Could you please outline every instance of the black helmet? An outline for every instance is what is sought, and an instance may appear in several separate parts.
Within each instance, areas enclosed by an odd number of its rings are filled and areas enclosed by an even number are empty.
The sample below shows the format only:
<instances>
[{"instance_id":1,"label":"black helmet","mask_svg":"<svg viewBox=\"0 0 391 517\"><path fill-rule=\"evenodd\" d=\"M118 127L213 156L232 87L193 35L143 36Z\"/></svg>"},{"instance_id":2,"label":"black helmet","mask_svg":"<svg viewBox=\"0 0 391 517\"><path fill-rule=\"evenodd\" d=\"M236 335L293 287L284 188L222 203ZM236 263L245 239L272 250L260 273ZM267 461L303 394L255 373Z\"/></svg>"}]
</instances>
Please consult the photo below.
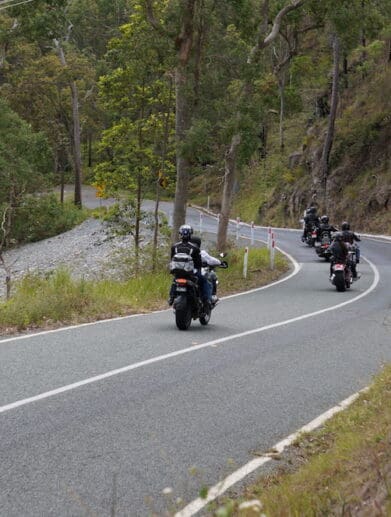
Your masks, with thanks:
<instances>
[{"instance_id":1,"label":"black helmet","mask_svg":"<svg viewBox=\"0 0 391 517\"><path fill-rule=\"evenodd\" d=\"M344 221L343 223L342 221L341 227L342 231L345 231L350 230L350 224L348 222Z\"/></svg>"},{"instance_id":2,"label":"black helmet","mask_svg":"<svg viewBox=\"0 0 391 517\"><path fill-rule=\"evenodd\" d=\"M193 228L189 225L187 224L183 224L179 229L179 233L180 237L184 240L190 240L191 236L193 232Z\"/></svg>"},{"instance_id":3,"label":"black helmet","mask_svg":"<svg viewBox=\"0 0 391 517\"><path fill-rule=\"evenodd\" d=\"M327 215L323 215L320 219L321 223L326 224L329 222L329 217Z\"/></svg>"},{"instance_id":4,"label":"black helmet","mask_svg":"<svg viewBox=\"0 0 391 517\"><path fill-rule=\"evenodd\" d=\"M190 241L196 245L197 245L198 248L201 248L201 238L198 236L192 236L190 240Z\"/></svg>"}]
</instances>

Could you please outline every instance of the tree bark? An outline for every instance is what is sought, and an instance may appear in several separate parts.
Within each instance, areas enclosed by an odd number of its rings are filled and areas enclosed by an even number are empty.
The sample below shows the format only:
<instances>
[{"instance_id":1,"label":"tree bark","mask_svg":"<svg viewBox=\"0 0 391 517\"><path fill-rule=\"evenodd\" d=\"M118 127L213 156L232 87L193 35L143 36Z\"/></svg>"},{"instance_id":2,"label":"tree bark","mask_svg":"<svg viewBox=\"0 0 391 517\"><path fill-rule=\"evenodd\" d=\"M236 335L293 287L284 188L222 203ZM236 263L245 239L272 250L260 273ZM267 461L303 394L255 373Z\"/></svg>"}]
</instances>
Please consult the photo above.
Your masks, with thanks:
<instances>
[{"instance_id":1,"label":"tree bark","mask_svg":"<svg viewBox=\"0 0 391 517\"><path fill-rule=\"evenodd\" d=\"M181 151L180 147L186 137L186 131L190 128L191 118L190 111L192 106L188 98L188 93L186 90L188 79L187 74L181 66L176 69L175 78L176 104L175 122L176 124L176 185L174 205L172 241L177 240L178 231L180 226L185 223L188 194L188 181L190 165L190 161Z\"/></svg>"},{"instance_id":2,"label":"tree bark","mask_svg":"<svg viewBox=\"0 0 391 517\"><path fill-rule=\"evenodd\" d=\"M320 176L322 185L324 210L327 212L328 208L327 191L327 183L329 172L329 159L334 139L335 123L339 98L339 74L340 52L340 48L338 35L334 33L333 40L333 74L330 112L326 137L322 152L320 168Z\"/></svg>"},{"instance_id":3,"label":"tree bark","mask_svg":"<svg viewBox=\"0 0 391 517\"><path fill-rule=\"evenodd\" d=\"M74 204L80 207L82 206L82 195L81 191L82 183L82 174L81 151L81 139L79 107L78 90L76 82L73 80L71 84L72 100L73 128L73 141L75 176Z\"/></svg>"},{"instance_id":4,"label":"tree bark","mask_svg":"<svg viewBox=\"0 0 391 517\"><path fill-rule=\"evenodd\" d=\"M188 68L188 64L192 47L194 27L193 25L196 0L187 0L183 17L181 33L177 39L178 57L178 61L175 73L176 111L175 115L176 129L176 186L174 206L172 238L173 243L177 238L178 232L180 226L185 223L188 194L188 182L189 172L191 164L189 159L181 152L181 146L185 139L187 130L190 128L193 109L193 103L191 98L190 75Z\"/></svg>"},{"instance_id":5,"label":"tree bark","mask_svg":"<svg viewBox=\"0 0 391 517\"><path fill-rule=\"evenodd\" d=\"M195 8L198 0L182 0L182 19L181 30L175 41L177 53L177 60L175 74L176 112L175 116L176 126L176 185L173 220L172 241L176 240L179 228L185 221L186 217L186 208L188 196L188 178L190 166L190 160L183 155L181 151L181 146L186 136L186 132L190 127L194 105L191 99L192 92L190 86L190 73L188 69L188 64L193 44ZM144 0L145 11L147 20L155 30L161 34L167 34L163 27L154 15L152 0Z\"/></svg>"},{"instance_id":6,"label":"tree bark","mask_svg":"<svg viewBox=\"0 0 391 517\"><path fill-rule=\"evenodd\" d=\"M279 85L280 103L279 126L280 148L281 152L284 150L285 146L284 122L285 112L285 93L286 75L286 71L284 68L281 72L281 75L279 79Z\"/></svg>"},{"instance_id":7,"label":"tree bark","mask_svg":"<svg viewBox=\"0 0 391 517\"><path fill-rule=\"evenodd\" d=\"M233 191L235 180L235 171L237 154L241 140L241 136L238 132L232 139L230 148L226 154L225 161L224 188L223 189L222 203L217 238L217 249L222 252L225 251L226 243L226 238L233 195Z\"/></svg>"},{"instance_id":8,"label":"tree bark","mask_svg":"<svg viewBox=\"0 0 391 517\"><path fill-rule=\"evenodd\" d=\"M69 86L71 91L72 105L73 133L73 157L75 177L74 205L81 207L82 205L82 195L81 191L82 179L81 143L81 138L79 106L78 91L76 81L71 81ZM67 66L64 50L59 41L55 39L54 42L57 49L59 58L62 66L65 67Z\"/></svg>"},{"instance_id":9,"label":"tree bark","mask_svg":"<svg viewBox=\"0 0 391 517\"><path fill-rule=\"evenodd\" d=\"M11 191L11 199L10 204L5 207L2 217L0 226L1 230L0 249L0 263L4 270L6 274L5 282L6 288L6 300L9 300L11 293L11 268L4 259L3 252L9 243L9 239L12 225L13 205L12 196L12 192Z\"/></svg>"}]
</instances>

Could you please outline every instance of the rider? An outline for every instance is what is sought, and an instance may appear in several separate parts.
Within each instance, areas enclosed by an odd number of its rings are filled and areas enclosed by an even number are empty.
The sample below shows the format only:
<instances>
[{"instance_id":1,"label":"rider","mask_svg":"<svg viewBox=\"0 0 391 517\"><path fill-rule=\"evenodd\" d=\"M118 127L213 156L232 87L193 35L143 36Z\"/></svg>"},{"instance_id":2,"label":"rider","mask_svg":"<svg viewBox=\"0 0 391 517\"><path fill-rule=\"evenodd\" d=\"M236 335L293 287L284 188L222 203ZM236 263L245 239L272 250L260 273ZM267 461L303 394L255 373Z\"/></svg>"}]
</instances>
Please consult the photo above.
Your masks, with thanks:
<instances>
[{"instance_id":1,"label":"rider","mask_svg":"<svg viewBox=\"0 0 391 517\"><path fill-rule=\"evenodd\" d=\"M302 237L302 241L304 242L306 238L308 233L312 230L313 226L318 227L319 225L319 218L317 214L317 210L315 206L311 205L306 211L306 215L304 217L304 229Z\"/></svg>"},{"instance_id":2,"label":"rider","mask_svg":"<svg viewBox=\"0 0 391 517\"><path fill-rule=\"evenodd\" d=\"M356 234L352 231L350 229L350 224L346 221L344 221L341 225L342 234L343 234L344 241L354 245L354 241L359 242L361 241L361 238ZM360 250L357 244L356 247L356 262L359 263L360 259Z\"/></svg>"},{"instance_id":3,"label":"rider","mask_svg":"<svg viewBox=\"0 0 391 517\"><path fill-rule=\"evenodd\" d=\"M193 232L193 228L189 225L185 224L180 227L179 232L181 239L180 241L172 245L171 250L171 259L177 253L185 253L192 256L194 267L194 272L198 279L202 299L207 302L211 303L211 286L205 277L201 274L202 262L200 249L191 239ZM170 296L168 301L169 305L173 305L174 297L175 284L173 283L170 290Z\"/></svg>"},{"instance_id":4,"label":"rider","mask_svg":"<svg viewBox=\"0 0 391 517\"><path fill-rule=\"evenodd\" d=\"M347 259L348 255L348 248L345 243L342 232L339 232L334 235L334 239L329 249L332 254L330 264L330 278L333 273L333 266L336 262L340 262L346 264Z\"/></svg>"},{"instance_id":5,"label":"rider","mask_svg":"<svg viewBox=\"0 0 391 517\"><path fill-rule=\"evenodd\" d=\"M337 232L338 230L337 228L332 225L329 224L329 218L327 215L323 215L322 217L321 215L319 227L317 230L317 240L321 240L320 239L324 233L327 233L331 241L331 232Z\"/></svg>"},{"instance_id":6,"label":"rider","mask_svg":"<svg viewBox=\"0 0 391 517\"><path fill-rule=\"evenodd\" d=\"M208 266L221 266L225 267L227 266L226 262L219 259L210 255L205 249L201 249L201 238L197 236L192 236L190 241L198 246L201 250L201 254L202 264L206 264ZM219 300L216 294L212 294L211 300L215 305ZM212 292L216 293L216 285L213 285ZM217 281L214 279L214 283Z\"/></svg>"},{"instance_id":7,"label":"rider","mask_svg":"<svg viewBox=\"0 0 391 517\"><path fill-rule=\"evenodd\" d=\"M360 242L361 238L356 234L350 230L350 225L346 220L341 224L341 228L344 241L352 245L356 242ZM356 263L360 263L360 248L355 244L356 260L352 266L352 270L353 280L358 278L356 267Z\"/></svg>"}]
</instances>

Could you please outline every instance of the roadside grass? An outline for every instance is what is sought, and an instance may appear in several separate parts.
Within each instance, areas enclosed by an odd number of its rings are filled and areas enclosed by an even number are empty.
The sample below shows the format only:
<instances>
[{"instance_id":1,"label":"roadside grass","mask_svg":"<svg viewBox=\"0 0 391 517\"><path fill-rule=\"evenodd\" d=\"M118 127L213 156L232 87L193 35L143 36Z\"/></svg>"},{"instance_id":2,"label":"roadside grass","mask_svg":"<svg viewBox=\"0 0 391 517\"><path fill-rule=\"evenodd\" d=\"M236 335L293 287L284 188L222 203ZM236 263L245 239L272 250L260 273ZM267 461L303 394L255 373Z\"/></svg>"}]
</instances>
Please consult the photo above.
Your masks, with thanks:
<instances>
[{"instance_id":1,"label":"roadside grass","mask_svg":"<svg viewBox=\"0 0 391 517\"><path fill-rule=\"evenodd\" d=\"M372 516L391 515L391 365L387 365L376 378L368 392L362 393L358 399L351 407L335 416L317 431L302 435L278 460L282 465L273 474L263 477L250 487L240 496L234 499L222 499L218 508L210 508L212 515L223 517L245 515L239 508L244 501L259 500L263 506L262 512L266 517L305 516L354 516Z\"/></svg>"},{"instance_id":2,"label":"roadside grass","mask_svg":"<svg viewBox=\"0 0 391 517\"><path fill-rule=\"evenodd\" d=\"M167 270L160 270L155 273L146 273L123 282L110 280L91 281L73 279L67 269L61 269L45 275L28 274L17 284L15 292L9 301L0 303L0 332L7 333L34 328L59 326L63 324L68 324L91 321L135 313L168 308L167 301L169 289L172 279ZM285 257L276 252L274 271L270 271L268 253L265 248L250 249L248 275L246 281L242 278L244 250L236 249L229 253L229 269L218 271L219 281L219 296L225 295L263 285L281 276L289 267Z\"/></svg>"}]
</instances>

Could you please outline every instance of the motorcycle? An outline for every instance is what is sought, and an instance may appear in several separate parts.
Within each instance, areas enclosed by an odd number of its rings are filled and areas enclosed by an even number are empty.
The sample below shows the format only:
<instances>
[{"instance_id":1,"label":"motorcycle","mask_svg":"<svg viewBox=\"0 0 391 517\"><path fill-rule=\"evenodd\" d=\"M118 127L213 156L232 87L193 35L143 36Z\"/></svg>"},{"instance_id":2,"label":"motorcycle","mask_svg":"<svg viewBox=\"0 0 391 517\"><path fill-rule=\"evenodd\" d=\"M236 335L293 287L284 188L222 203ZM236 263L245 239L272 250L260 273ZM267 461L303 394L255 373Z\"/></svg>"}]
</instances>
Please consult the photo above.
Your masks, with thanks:
<instances>
[{"instance_id":1,"label":"motorcycle","mask_svg":"<svg viewBox=\"0 0 391 517\"><path fill-rule=\"evenodd\" d=\"M332 274L330 278L331 283L335 286L337 291L342 292L350 288L353 282L353 273L357 278L355 269L356 267L356 250L354 245L347 244L348 248L349 248L347 257L346 262L336 261L332 266Z\"/></svg>"},{"instance_id":2,"label":"motorcycle","mask_svg":"<svg viewBox=\"0 0 391 517\"><path fill-rule=\"evenodd\" d=\"M308 228L305 239L302 238L307 245L311 247L313 247L314 246L317 239L317 228L315 224L310 224L310 226Z\"/></svg>"},{"instance_id":3,"label":"motorcycle","mask_svg":"<svg viewBox=\"0 0 391 517\"><path fill-rule=\"evenodd\" d=\"M348 263L336 262L332 266L332 274L330 278L330 282L335 286L337 291L343 292L351 286L353 279L351 270Z\"/></svg>"},{"instance_id":4,"label":"motorcycle","mask_svg":"<svg viewBox=\"0 0 391 517\"><path fill-rule=\"evenodd\" d=\"M181 330L186 330L190 327L192 319L198 319L202 325L207 325L210 321L212 309L216 306L216 300L210 304L208 301L203 301L201 295L197 277L194 273L194 266L192 258L188 255L183 253L178 253L173 256L170 265L170 273L174 275L174 295L173 308L175 315L176 326ZM214 271L215 266L209 266L205 265L205 274L208 280L212 285L212 292L216 293L217 277ZM223 263L220 267L227 267L227 263Z\"/></svg>"},{"instance_id":5,"label":"motorcycle","mask_svg":"<svg viewBox=\"0 0 391 517\"><path fill-rule=\"evenodd\" d=\"M319 241L315 241L315 250L319 258L324 258L327 262L329 261L331 256L331 251L330 253L329 248L331 244L331 240L330 235L328 232L324 232L321 236Z\"/></svg>"}]
</instances>

